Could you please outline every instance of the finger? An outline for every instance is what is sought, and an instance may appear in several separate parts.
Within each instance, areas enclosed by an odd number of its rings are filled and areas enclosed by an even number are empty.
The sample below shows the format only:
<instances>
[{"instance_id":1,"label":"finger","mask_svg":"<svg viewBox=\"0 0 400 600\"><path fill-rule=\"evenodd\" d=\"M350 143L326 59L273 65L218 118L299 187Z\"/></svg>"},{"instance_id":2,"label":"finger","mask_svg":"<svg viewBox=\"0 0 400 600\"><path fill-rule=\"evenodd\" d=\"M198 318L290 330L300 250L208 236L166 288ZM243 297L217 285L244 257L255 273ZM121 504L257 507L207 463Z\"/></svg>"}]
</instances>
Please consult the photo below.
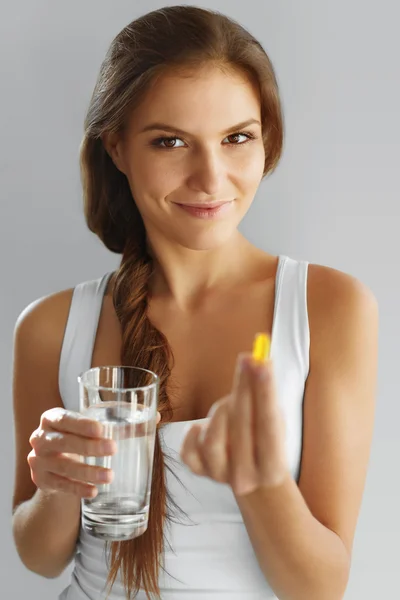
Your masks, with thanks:
<instances>
[{"instance_id":1,"label":"finger","mask_svg":"<svg viewBox=\"0 0 400 600\"><path fill-rule=\"evenodd\" d=\"M212 417L205 427L203 427L198 439L199 451L201 458L209 477L221 483L228 483L229 479L229 470L228 466L229 462L228 433L228 409L226 401L213 403L212 410L209 411Z\"/></svg>"},{"instance_id":2,"label":"finger","mask_svg":"<svg viewBox=\"0 0 400 600\"><path fill-rule=\"evenodd\" d=\"M71 480L55 474L48 472L43 475L43 480L36 482L32 476L32 479L36 486L44 490L61 492L81 498L86 498L91 499L97 496L98 490L96 486L76 481Z\"/></svg>"},{"instance_id":3,"label":"finger","mask_svg":"<svg viewBox=\"0 0 400 600\"><path fill-rule=\"evenodd\" d=\"M249 365L250 357L246 354L240 354L238 360L234 385L232 393L232 400L229 424L232 443L231 451L232 477L231 481L236 486L242 486L250 479L254 482L255 472L254 427L254 414L252 392Z\"/></svg>"},{"instance_id":4,"label":"finger","mask_svg":"<svg viewBox=\"0 0 400 600\"><path fill-rule=\"evenodd\" d=\"M64 453L70 453L85 456L108 456L116 453L117 448L115 440L107 439L86 438L71 434L38 429L31 436L30 443L36 454L41 455Z\"/></svg>"},{"instance_id":5,"label":"finger","mask_svg":"<svg viewBox=\"0 0 400 600\"><path fill-rule=\"evenodd\" d=\"M43 472L47 472L61 476L65 478L85 483L102 484L111 483L113 479L113 470L83 463L68 456L61 455L55 456L39 457L34 454L31 454L28 461L30 466L33 471Z\"/></svg>"},{"instance_id":6,"label":"finger","mask_svg":"<svg viewBox=\"0 0 400 600\"><path fill-rule=\"evenodd\" d=\"M180 456L182 460L195 474L204 476L207 475L198 450L198 439L202 429L201 424L193 424L191 427L185 437L180 450Z\"/></svg>"},{"instance_id":7,"label":"finger","mask_svg":"<svg viewBox=\"0 0 400 600\"><path fill-rule=\"evenodd\" d=\"M277 401L272 361L268 361L265 363L257 363L252 366L253 375L254 400L256 415L256 459L261 471L266 472L266 469L270 466L271 460L275 460L279 457L283 458L282 439L283 441L283 419ZM268 453L266 450L266 441L268 441Z\"/></svg>"},{"instance_id":8,"label":"finger","mask_svg":"<svg viewBox=\"0 0 400 600\"><path fill-rule=\"evenodd\" d=\"M101 437L104 433L104 428L101 422L88 418L77 412L64 409L60 407L56 407L42 413L40 424L41 428L54 430L68 433L72 433L77 435L91 437Z\"/></svg>"}]
</instances>

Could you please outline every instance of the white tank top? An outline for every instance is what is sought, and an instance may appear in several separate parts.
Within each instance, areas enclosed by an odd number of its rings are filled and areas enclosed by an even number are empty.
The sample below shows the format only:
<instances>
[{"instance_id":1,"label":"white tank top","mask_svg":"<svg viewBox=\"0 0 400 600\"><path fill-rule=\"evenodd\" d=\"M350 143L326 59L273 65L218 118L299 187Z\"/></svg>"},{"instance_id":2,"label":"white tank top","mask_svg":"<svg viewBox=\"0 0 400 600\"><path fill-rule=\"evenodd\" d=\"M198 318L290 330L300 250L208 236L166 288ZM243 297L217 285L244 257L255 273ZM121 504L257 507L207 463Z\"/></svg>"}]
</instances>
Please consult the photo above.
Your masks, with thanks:
<instances>
[{"instance_id":1,"label":"white tank top","mask_svg":"<svg viewBox=\"0 0 400 600\"><path fill-rule=\"evenodd\" d=\"M277 599L260 568L239 509L230 486L193 474L180 460L179 451L187 425L193 421L168 423L160 428L160 441L170 466L177 478L167 469L167 486L175 501L187 516L174 513L174 523L168 524L164 536L164 570L160 570L160 587L162 600L264 600ZM280 255L276 279L274 313L271 346L271 357L274 363L278 399L286 424L286 455L292 476L298 483L302 446L302 417L304 388L309 369L309 346L310 342L307 306L307 285L308 263ZM60 358L59 386L64 407L79 412L77 375L91 367L93 349L103 297L111 272L100 279L81 283L75 287ZM77 544L71 583L59 596L59 600L106 600L105 588L108 572L106 562L104 542L87 534L81 529ZM118 575L108 600L125 600L124 588ZM147 600L144 591L140 591L136 600Z\"/></svg>"}]
</instances>

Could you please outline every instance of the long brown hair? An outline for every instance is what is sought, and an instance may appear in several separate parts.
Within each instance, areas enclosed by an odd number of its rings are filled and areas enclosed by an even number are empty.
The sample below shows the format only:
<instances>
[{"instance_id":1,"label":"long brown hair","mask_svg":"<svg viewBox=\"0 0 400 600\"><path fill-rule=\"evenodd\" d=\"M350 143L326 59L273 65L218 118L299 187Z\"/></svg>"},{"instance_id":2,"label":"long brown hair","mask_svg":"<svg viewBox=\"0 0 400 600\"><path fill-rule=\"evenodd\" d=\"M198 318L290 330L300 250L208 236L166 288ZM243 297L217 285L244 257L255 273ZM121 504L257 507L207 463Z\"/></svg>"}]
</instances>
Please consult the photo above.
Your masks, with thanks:
<instances>
[{"instance_id":1,"label":"long brown hair","mask_svg":"<svg viewBox=\"0 0 400 600\"><path fill-rule=\"evenodd\" d=\"M113 303L121 325L122 337L121 364L139 366L156 372L160 378L159 409L163 423L172 419L172 407L167 391L167 384L173 362L171 350L165 336L154 327L147 315L149 280L153 270L153 263L146 249L146 234L144 224L133 197L126 176L117 169L104 147L101 136L108 132L122 132L129 117L159 76L171 69L175 71L195 69L208 63L244 74L260 90L262 131L265 153L264 177L275 169L281 155L284 129L277 83L272 64L261 44L239 24L218 12L191 6L171 6L150 12L130 23L113 40L101 67L85 120L85 131L80 150L80 160L85 216L89 229L96 234L110 251L122 254L121 264L114 277ZM111 589L119 570L129 600L141 589L160 597L158 579L162 558L165 520L171 520L170 506L174 504L166 487L166 465L157 430L148 529L134 540L111 543L111 561L107 583Z\"/></svg>"}]
</instances>

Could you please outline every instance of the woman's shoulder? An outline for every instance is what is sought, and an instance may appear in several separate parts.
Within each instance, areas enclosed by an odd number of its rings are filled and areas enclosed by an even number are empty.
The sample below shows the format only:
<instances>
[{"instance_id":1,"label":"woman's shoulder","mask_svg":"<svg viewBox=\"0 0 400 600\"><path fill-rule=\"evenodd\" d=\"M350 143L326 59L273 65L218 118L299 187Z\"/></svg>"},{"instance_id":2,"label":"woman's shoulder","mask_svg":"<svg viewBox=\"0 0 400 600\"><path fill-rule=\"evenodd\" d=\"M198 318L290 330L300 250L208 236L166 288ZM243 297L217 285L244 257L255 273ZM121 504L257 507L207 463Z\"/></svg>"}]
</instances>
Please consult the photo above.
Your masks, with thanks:
<instances>
[{"instance_id":1,"label":"woman's shoulder","mask_svg":"<svg viewBox=\"0 0 400 600\"><path fill-rule=\"evenodd\" d=\"M63 324L68 316L74 292L77 287L94 284L98 284L102 279L102 276L78 283L75 286L56 291L41 297L31 302L22 310L17 319L16 327L26 324L25 326L34 326L37 324L41 327L52 329L57 323ZM103 277L107 277L110 274L106 273Z\"/></svg>"},{"instance_id":2,"label":"woman's shoulder","mask_svg":"<svg viewBox=\"0 0 400 600\"><path fill-rule=\"evenodd\" d=\"M318 264L308 263L308 292L309 301L322 310L329 310L341 305L352 298L361 301L364 299L370 302L376 302L375 296L370 288L358 278L351 274L334 268Z\"/></svg>"},{"instance_id":3,"label":"woman's shoulder","mask_svg":"<svg viewBox=\"0 0 400 600\"><path fill-rule=\"evenodd\" d=\"M61 346L70 309L74 288L68 288L44 296L34 300L25 307L18 316L15 326L14 332L14 336L24 340L24 344L33 344L37 349L45 347L52 349Z\"/></svg>"},{"instance_id":4,"label":"woman's shoulder","mask_svg":"<svg viewBox=\"0 0 400 600\"><path fill-rule=\"evenodd\" d=\"M22 310L17 319L15 326L15 335L21 335L33 343L38 343L42 345L44 341L51 347L55 346L59 347L62 343L75 289L80 286L91 285L97 286L103 278L103 277L81 282L73 287L66 288L46 295L32 301ZM108 276L106 273L104 277Z\"/></svg>"},{"instance_id":5,"label":"woman's shoulder","mask_svg":"<svg viewBox=\"0 0 400 600\"><path fill-rule=\"evenodd\" d=\"M307 296L308 312L312 341L311 345L317 352L328 345L345 330L350 331L355 320L367 322L371 318L376 319L378 308L377 300L371 289L363 282L352 274L330 267L318 264L309 263L307 281Z\"/></svg>"}]
</instances>

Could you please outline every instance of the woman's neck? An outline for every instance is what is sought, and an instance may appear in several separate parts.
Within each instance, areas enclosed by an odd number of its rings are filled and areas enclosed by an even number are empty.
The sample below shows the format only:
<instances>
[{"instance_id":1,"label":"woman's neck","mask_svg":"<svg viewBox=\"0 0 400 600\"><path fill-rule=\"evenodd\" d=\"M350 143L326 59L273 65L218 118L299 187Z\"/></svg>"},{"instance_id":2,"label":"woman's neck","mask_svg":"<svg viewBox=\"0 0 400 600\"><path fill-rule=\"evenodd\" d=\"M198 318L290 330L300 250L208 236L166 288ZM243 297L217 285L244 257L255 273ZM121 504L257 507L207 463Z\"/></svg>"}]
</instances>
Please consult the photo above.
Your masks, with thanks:
<instances>
[{"instance_id":1,"label":"woman's neck","mask_svg":"<svg viewBox=\"0 0 400 600\"><path fill-rule=\"evenodd\" d=\"M154 274L150 283L150 295L154 300L161 299L172 302L184 311L196 305L211 294L222 292L248 279L257 263L259 269L261 254L265 265L266 255L254 246L238 232L225 244L215 249L198 251L180 247L165 246L152 249L155 266Z\"/></svg>"}]
</instances>

